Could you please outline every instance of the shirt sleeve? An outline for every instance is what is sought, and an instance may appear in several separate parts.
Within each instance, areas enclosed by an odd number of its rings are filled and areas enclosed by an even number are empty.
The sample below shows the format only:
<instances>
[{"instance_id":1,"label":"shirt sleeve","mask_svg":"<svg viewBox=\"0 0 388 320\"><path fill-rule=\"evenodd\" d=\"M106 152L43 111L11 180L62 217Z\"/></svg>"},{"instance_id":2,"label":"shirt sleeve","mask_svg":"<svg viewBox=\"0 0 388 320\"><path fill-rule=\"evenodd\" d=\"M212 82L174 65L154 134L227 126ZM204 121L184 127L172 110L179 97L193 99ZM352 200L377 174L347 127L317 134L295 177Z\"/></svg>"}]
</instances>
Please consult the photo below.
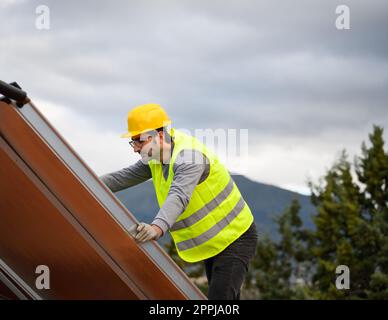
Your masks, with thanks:
<instances>
[{"instance_id":1,"label":"shirt sleeve","mask_svg":"<svg viewBox=\"0 0 388 320\"><path fill-rule=\"evenodd\" d=\"M122 169L118 171L106 174L99 177L107 186L112 192L115 192L134 186L151 178L151 173L150 169L148 165L139 160L134 164L128 167Z\"/></svg>"},{"instance_id":2,"label":"shirt sleeve","mask_svg":"<svg viewBox=\"0 0 388 320\"><path fill-rule=\"evenodd\" d=\"M194 150L183 150L178 156L174 164L173 170L174 172L174 177L166 200L156 216L152 224L156 225L161 228L164 234L174 224L178 217L186 208L192 195L194 189L200 180L204 180L208 174L210 166L206 161L207 159L201 152Z\"/></svg>"}]
</instances>

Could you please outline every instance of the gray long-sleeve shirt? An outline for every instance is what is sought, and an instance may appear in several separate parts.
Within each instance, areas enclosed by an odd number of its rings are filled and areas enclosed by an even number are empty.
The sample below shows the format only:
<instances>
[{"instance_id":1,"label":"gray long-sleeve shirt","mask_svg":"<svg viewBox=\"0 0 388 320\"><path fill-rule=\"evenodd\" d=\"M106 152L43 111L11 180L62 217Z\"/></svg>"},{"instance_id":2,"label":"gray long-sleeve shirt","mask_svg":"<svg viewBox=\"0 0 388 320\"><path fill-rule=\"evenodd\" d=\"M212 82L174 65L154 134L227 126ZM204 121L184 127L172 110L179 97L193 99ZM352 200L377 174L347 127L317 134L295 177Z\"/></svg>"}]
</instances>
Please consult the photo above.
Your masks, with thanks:
<instances>
[{"instance_id":1,"label":"gray long-sleeve shirt","mask_svg":"<svg viewBox=\"0 0 388 320\"><path fill-rule=\"evenodd\" d=\"M186 208L196 185L205 180L209 173L210 167L208 160L201 152L193 150L182 150L177 157L173 165L174 176L167 198L154 219L152 223L160 227L164 234L175 222L178 217ZM133 186L152 178L151 172L148 165L140 160L134 164L118 171L103 175L100 178L108 187L113 193ZM165 180L168 176L169 164L163 164L162 167Z\"/></svg>"}]
</instances>

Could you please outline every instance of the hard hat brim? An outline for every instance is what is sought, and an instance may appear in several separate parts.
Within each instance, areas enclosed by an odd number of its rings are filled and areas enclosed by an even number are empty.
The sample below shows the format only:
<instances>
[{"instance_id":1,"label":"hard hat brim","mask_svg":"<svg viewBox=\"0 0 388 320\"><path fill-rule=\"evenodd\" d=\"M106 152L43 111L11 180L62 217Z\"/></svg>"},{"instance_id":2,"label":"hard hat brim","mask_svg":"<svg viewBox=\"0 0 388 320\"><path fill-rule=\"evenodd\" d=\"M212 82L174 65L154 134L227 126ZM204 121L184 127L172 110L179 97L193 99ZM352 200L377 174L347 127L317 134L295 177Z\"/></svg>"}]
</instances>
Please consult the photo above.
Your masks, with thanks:
<instances>
[{"instance_id":1,"label":"hard hat brim","mask_svg":"<svg viewBox=\"0 0 388 320\"><path fill-rule=\"evenodd\" d=\"M133 135L131 133L127 132L122 134L121 133L120 138L131 138Z\"/></svg>"},{"instance_id":2,"label":"hard hat brim","mask_svg":"<svg viewBox=\"0 0 388 320\"><path fill-rule=\"evenodd\" d=\"M140 131L127 132L120 135L121 138L129 138L137 136L142 134L143 133L154 130L160 128L158 127L156 128L151 128L146 130ZM171 119L166 121L164 121L162 127L166 126L172 123Z\"/></svg>"}]
</instances>

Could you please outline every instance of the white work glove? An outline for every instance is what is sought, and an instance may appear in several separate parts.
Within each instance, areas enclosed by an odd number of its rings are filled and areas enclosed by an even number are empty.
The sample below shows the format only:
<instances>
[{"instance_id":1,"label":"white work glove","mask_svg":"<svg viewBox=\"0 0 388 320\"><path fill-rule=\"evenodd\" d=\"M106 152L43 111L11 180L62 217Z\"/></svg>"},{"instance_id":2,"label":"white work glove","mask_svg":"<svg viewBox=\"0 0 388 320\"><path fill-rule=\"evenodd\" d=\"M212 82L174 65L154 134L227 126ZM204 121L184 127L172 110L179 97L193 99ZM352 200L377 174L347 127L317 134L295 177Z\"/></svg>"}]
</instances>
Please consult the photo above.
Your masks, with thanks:
<instances>
[{"instance_id":1,"label":"white work glove","mask_svg":"<svg viewBox=\"0 0 388 320\"><path fill-rule=\"evenodd\" d=\"M162 230L158 227L154 225L150 225L145 223L140 223L137 228L137 232L138 232L135 238L138 242L144 242L152 240L157 240L162 234Z\"/></svg>"}]
</instances>

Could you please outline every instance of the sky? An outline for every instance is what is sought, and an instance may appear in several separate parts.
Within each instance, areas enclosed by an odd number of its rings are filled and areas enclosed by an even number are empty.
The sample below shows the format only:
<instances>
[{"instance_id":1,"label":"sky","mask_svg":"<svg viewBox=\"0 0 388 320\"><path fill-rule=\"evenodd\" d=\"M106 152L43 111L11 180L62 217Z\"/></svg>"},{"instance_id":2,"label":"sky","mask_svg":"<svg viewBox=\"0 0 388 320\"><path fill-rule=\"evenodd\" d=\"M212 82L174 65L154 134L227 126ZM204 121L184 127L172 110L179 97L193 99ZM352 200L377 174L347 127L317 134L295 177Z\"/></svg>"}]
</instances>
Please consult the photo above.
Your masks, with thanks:
<instances>
[{"instance_id":1,"label":"sky","mask_svg":"<svg viewBox=\"0 0 388 320\"><path fill-rule=\"evenodd\" d=\"M0 0L0 79L8 82L17 81L27 92L36 105L95 172L99 175L121 169L138 160L125 139L119 137L126 129L126 115L131 108L144 103L159 103L166 109L175 127L190 130L235 130L238 138L248 131L247 151L221 157L231 172L242 174L253 180L308 194L307 180L317 181L335 161L344 148L351 159L360 152L361 142L367 140L374 124L388 127L388 2L384 0L355 1L333 0L209 1L146 1L54 1ZM349 9L349 29L336 29L336 7L345 4ZM40 29L43 15L38 6L44 4L49 11L48 29Z\"/></svg>"}]
</instances>

